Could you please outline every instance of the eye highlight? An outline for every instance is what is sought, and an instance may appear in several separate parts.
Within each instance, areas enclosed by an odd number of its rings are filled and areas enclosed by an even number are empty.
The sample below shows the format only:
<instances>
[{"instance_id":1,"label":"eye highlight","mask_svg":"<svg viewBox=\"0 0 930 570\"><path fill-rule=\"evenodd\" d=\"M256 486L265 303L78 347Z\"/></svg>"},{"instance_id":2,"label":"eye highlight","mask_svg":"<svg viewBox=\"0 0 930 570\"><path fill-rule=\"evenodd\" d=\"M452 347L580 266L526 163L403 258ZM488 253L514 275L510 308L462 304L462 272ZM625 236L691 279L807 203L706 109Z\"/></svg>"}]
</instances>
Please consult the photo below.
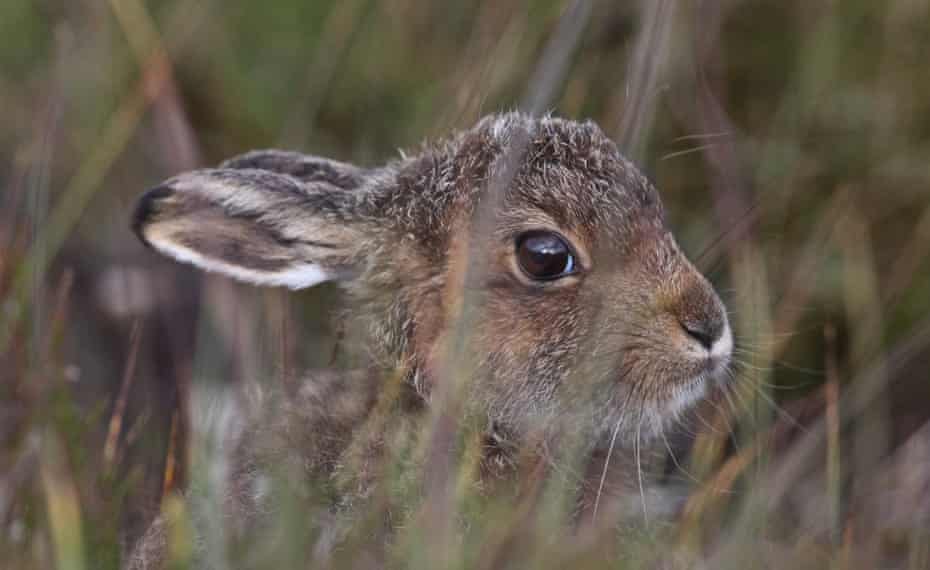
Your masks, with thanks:
<instances>
[{"instance_id":1,"label":"eye highlight","mask_svg":"<svg viewBox=\"0 0 930 570\"><path fill-rule=\"evenodd\" d=\"M575 273L577 266L575 255L571 248L563 237L554 232L543 230L534 230L521 234L516 241L516 256L518 264L524 273L533 280L542 281L550 281Z\"/></svg>"}]
</instances>

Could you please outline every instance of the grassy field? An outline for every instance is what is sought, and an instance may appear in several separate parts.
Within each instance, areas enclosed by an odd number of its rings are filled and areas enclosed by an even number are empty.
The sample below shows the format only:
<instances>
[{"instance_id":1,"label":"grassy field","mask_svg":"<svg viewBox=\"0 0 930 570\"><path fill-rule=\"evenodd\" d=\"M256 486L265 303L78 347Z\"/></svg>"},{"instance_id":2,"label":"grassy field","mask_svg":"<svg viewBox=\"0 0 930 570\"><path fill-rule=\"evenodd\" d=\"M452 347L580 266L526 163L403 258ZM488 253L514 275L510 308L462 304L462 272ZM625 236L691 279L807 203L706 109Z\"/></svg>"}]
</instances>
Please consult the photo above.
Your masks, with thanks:
<instances>
[{"instance_id":1,"label":"grassy field","mask_svg":"<svg viewBox=\"0 0 930 570\"><path fill-rule=\"evenodd\" d=\"M658 185L680 244L723 294L737 335L732 398L697 429L695 448L678 468L691 493L680 516L660 524L609 526L578 537L565 530L565 497L554 490L544 510L529 517L509 502L480 496L463 485L469 454L451 476L450 517L468 524L434 527L412 515L393 539L391 565L401 568L640 568L667 567L930 568L930 103L930 4L923 0L684 0L573 2L382 0L4 0L0 5L0 568L118 569L127 544L161 507L176 524L176 563L183 568L190 548L182 529L199 515L176 499L179 488L215 484L217 432L222 429L222 402L250 382L276 386L331 361L337 334L327 316L340 294L330 285L297 293L251 289L174 264L142 247L128 229L133 201L143 190L183 170L207 166L247 149L282 146L371 166L495 111L513 108L595 120ZM217 561L244 567L303 567L301 542L324 529L325 497L309 494L282 516L279 541ZM365 540L382 504L361 520L332 568L366 568ZM402 509L415 485L399 457L387 486Z\"/></svg>"}]
</instances>

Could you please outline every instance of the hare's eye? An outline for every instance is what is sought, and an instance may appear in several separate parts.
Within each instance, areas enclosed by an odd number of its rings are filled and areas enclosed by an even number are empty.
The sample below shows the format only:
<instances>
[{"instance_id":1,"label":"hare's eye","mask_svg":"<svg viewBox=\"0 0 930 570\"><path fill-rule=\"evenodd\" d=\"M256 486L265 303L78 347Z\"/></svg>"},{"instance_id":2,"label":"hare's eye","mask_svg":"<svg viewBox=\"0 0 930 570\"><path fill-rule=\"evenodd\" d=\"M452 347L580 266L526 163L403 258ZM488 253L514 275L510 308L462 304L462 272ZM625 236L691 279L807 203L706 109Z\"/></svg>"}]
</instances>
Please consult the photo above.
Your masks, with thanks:
<instances>
[{"instance_id":1,"label":"hare's eye","mask_svg":"<svg viewBox=\"0 0 930 570\"><path fill-rule=\"evenodd\" d=\"M532 279L542 281L556 279L574 273L576 264L574 255L571 249L564 239L556 233L542 230L535 230L520 235L516 242L516 256L521 269Z\"/></svg>"}]
</instances>

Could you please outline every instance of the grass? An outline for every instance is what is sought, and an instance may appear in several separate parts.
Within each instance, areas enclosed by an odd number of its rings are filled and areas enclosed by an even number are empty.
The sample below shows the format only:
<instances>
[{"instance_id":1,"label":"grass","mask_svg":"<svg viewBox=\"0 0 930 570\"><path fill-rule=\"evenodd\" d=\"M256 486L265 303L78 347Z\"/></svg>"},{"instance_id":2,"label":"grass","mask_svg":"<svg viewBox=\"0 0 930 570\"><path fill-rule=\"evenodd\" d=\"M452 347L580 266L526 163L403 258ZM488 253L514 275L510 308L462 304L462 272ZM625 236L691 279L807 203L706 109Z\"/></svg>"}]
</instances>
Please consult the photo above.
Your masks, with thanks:
<instances>
[{"instance_id":1,"label":"grass","mask_svg":"<svg viewBox=\"0 0 930 570\"><path fill-rule=\"evenodd\" d=\"M245 149L282 145L370 165L495 110L516 107L595 119L657 181L678 240L722 291L739 337L731 395L697 422L694 447L673 471L690 489L684 510L673 519L568 532L566 483L557 477L533 491L533 502L511 487L488 495L473 489L475 433L453 430L457 449L421 507L419 466L428 444L399 428L379 494L353 523L332 568L364 566L379 541L384 513L398 518L390 559L394 567L640 568L658 564L736 568L793 565L821 568L928 568L930 390L927 377L930 301L930 80L924 56L930 49L930 8L915 0L822 2L747 0L740 2L474 2L449 5L419 0L228 2L113 0L107 3L7 0L0 10L0 171L0 517L0 567L29 568L117 568L129 537L138 536L155 508L168 513L178 565L190 557L189 524L207 529L207 540L223 545L228 531L209 507L178 501L174 493L190 484L215 494L225 460L216 445L224 401L251 382L287 386L305 369L329 364L338 333L326 316L339 293L327 287L298 294L251 290L171 264L145 251L126 229L132 201L145 188L184 169L211 164ZM213 550L244 567L298 567L307 563L303 546L328 530L327 502L333 490L323 485L277 489L285 509L263 543Z\"/></svg>"}]
</instances>

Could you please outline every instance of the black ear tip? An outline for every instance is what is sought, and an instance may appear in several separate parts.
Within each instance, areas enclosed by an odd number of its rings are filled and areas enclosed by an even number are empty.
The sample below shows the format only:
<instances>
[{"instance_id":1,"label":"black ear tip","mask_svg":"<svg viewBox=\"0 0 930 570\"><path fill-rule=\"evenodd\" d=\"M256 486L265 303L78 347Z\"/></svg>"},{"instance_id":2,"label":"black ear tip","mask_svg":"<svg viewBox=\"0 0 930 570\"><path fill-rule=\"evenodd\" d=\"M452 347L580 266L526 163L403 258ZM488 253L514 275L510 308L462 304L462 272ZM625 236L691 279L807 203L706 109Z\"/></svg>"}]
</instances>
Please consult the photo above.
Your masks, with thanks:
<instances>
[{"instance_id":1,"label":"black ear tip","mask_svg":"<svg viewBox=\"0 0 930 570\"><path fill-rule=\"evenodd\" d=\"M131 229L145 245L151 246L144 234L144 228L152 219L158 210L158 202L171 196L175 192L171 187L162 185L151 189L145 192L139 199L132 215L131 224Z\"/></svg>"}]
</instances>

